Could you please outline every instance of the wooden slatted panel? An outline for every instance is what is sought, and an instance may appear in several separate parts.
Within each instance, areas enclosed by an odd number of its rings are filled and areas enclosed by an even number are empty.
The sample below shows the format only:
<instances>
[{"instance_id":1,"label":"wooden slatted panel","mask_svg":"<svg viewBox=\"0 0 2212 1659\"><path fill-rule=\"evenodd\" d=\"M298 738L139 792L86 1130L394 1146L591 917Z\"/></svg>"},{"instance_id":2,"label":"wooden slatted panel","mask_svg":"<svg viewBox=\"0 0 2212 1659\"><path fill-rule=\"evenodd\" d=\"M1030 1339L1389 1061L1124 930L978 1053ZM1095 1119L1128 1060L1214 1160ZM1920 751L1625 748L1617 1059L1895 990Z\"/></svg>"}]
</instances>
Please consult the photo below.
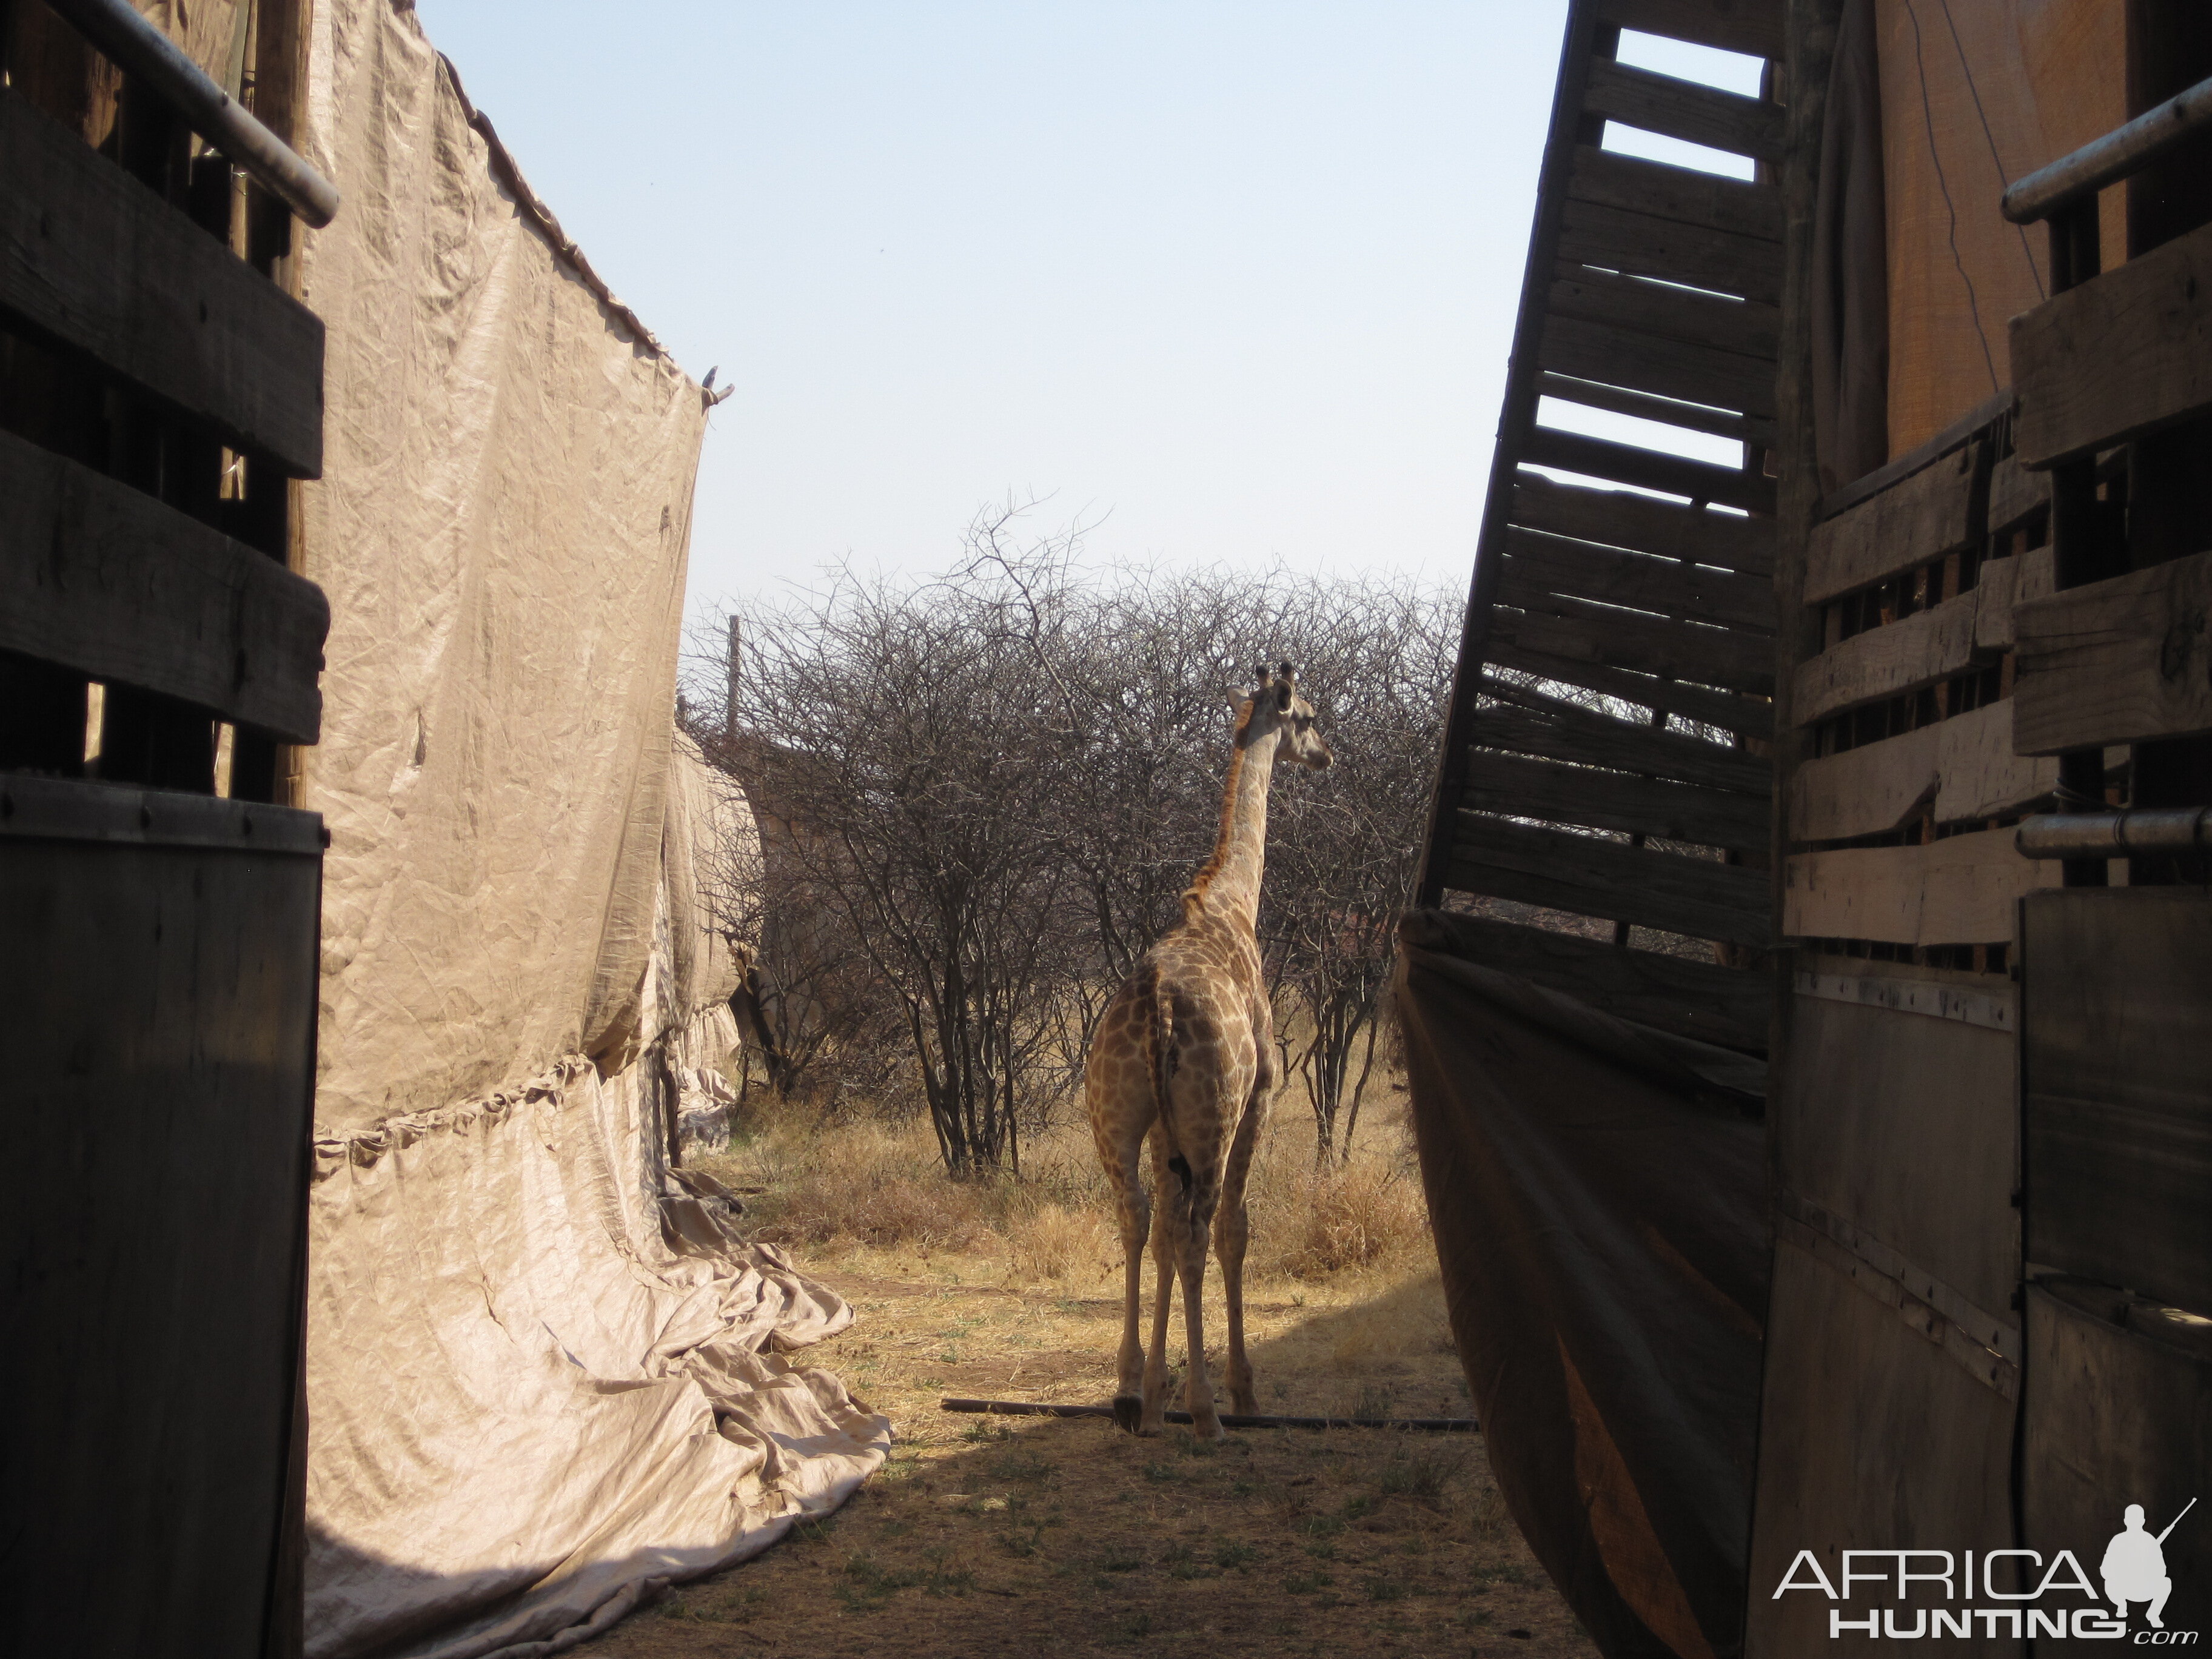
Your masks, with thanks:
<instances>
[{"instance_id":1,"label":"wooden slatted panel","mask_svg":"<svg viewBox=\"0 0 2212 1659\"><path fill-rule=\"evenodd\" d=\"M1779 160L1782 144L1782 112L1778 106L1621 64L1593 63L1583 106L1587 110L1644 130L1711 148L1769 161Z\"/></svg>"},{"instance_id":2,"label":"wooden slatted panel","mask_svg":"<svg viewBox=\"0 0 2212 1659\"><path fill-rule=\"evenodd\" d=\"M1759 416L1735 413L1546 371L1537 377L1536 391L1539 397L1551 397L1657 422L1732 438L1773 449L1778 443L1778 428L1773 421Z\"/></svg>"},{"instance_id":3,"label":"wooden slatted panel","mask_svg":"<svg viewBox=\"0 0 2212 1659\"><path fill-rule=\"evenodd\" d=\"M1521 824L1462 810L1453 847L1453 885L1466 890L1704 939L1763 945L1770 935L1767 872L1565 831Z\"/></svg>"},{"instance_id":4,"label":"wooden slatted panel","mask_svg":"<svg viewBox=\"0 0 2212 1659\"><path fill-rule=\"evenodd\" d=\"M1470 728L1476 745L1660 778L1765 801L1771 793L1771 769L1764 760L1719 744L1554 702L1548 713L1508 708L1485 708L1477 714Z\"/></svg>"},{"instance_id":5,"label":"wooden slatted panel","mask_svg":"<svg viewBox=\"0 0 2212 1659\"><path fill-rule=\"evenodd\" d=\"M1747 737L1765 738L1772 734L1772 703L1765 699L1745 697L1699 686L1522 648L1509 641L1493 637L1486 646L1486 659L1496 668L1532 675L1567 686L1575 686ZM1515 693L1485 677L1482 690L1512 701Z\"/></svg>"},{"instance_id":6,"label":"wooden slatted panel","mask_svg":"<svg viewBox=\"0 0 2212 1659\"><path fill-rule=\"evenodd\" d=\"M1599 14L1607 23L1709 46L1748 56L1779 60L1784 50L1780 8L1751 0L1602 0Z\"/></svg>"},{"instance_id":7,"label":"wooden slatted panel","mask_svg":"<svg viewBox=\"0 0 2212 1659\"><path fill-rule=\"evenodd\" d=\"M1649 213L1582 200L1566 202L1557 252L1563 266L1587 265L1740 295L1771 305L1779 302L1782 275L1781 245L1761 238L1708 229Z\"/></svg>"},{"instance_id":8,"label":"wooden slatted panel","mask_svg":"<svg viewBox=\"0 0 2212 1659\"><path fill-rule=\"evenodd\" d=\"M1638 213L1717 233L1779 245L1782 228L1779 194L1771 188L1586 146L1577 152L1568 190L1568 200Z\"/></svg>"},{"instance_id":9,"label":"wooden slatted panel","mask_svg":"<svg viewBox=\"0 0 2212 1659\"><path fill-rule=\"evenodd\" d=\"M1772 520L1709 513L1622 491L1602 490L1559 483L1524 471L1516 481L1510 515L1512 524L1567 537L1742 572L1766 579L1772 574L1774 546Z\"/></svg>"},{"instance_id":10,"label":"wooden slatted panel","mask_svg":"<svg viewBox=\"0 0 2212 1659\"><path fill-rule=\"evenodd\" d=\"M111 682L179 698L224 720L301 744L317 742L320 709L318 677L329 619L327 602L317 585L146 495L10 434L0 432L0 647Z\"/></svg>"},{"instance_id":11,"label":"wooden slatted panel","mask_svg":"<svg viewBox=\"0 0 2212 1659\"><path fill-rule=\"evenodd\" d=\"M1746 852L1764 852L1769 843L1771 815L1767 799L1592 769L1495 754L1474 769L1462 805L1474 810Z\"/></svg>"},{"instance_id":12,"label":"wooden slatted panel","mask_svg":"<svg viewBox=\"0 0 2212 1659\"><path fill-rule=\"evenodd\" d=\"M1779 331L1779 313L1773 306L1687 290L1602 271L1585 270L1554 279L1547 294L1547 310L1552 318L1575 317L1764 361L1771 379Z\"/></svg>"},{"instance_id":13,"label":"wooden slatted panel","mask_svg":"<svg viewBox=\"0 0 2212 1659\"><path fill-rule=\"evenodd\" d=\"M1771 363L1613 326L1555 315L1547 322L1540 347L1540 363L1547 370L1682 400L1769 416L1775 413L1773 371Z\"/></svg>"},{"instance_id":14,"label":"wooden slatted panel","mask_svg":"<svg viewBox=\"0 0 2212 1659\"><path fill-rule=\"evenodd\" d=\"M314 315L83 140L36 112L19 94L0 90L0 318L36 337L84 356L238 447L267 458L293 476L319 476L322 455L323 325Z\"/></svg>"},{"instance_id":15,"label":"wooden slatted panel","mask_svg":"<svg viewBox=\"0 0 2212 1659\"><path fill-rule=\"evenodd\" d=\"M1550 599L1551 613L1498 609L1491 623L1493 635L1526 648L1632 672L1662 676L1741 692L1771 696L1773 684L1773 649L1771 639L1739 630L1701 628L1628 611L1613 611L1564 597Z\"/></svg>"},{"instance_id":16,"label":"wooden slatted panel","mask_svg":"<svg viewBox=\"0 0 2212 1659\"><path fill-rule=\"evenodd\" d=\"M1975 624L1980 598L1970 592L1894 623L1856 635L1796 667L1794 684L1796 713L1801 722L1808 724L1857 707L1914 691L1966 672L1975 662Z\"/></svg>"},{"instance_id":17,"label":"wooden slatted panel","mask_svg":"<svg viewBox=\"0 0 2212 1659\"><path fill-rule=\"evenodd\" d=\"M1814 527L1807 552L1806 604L1818 605L1881 581L1978 541L1983 531L1975 498L1979 446L1969 446L1901 481L1899 484Z\"/></svg>"},{"instance_id":18,"label":"wooden slatted panel","mask_svg":"<svg viewBox=\"0 0 2212 1659\"><path fill-rule=\"evenodd\" d=\"M1802 842L1839 841L1899 830L1929 810L1938 824L1983 819L2016 812L2050 795L2057 783L2056 762L2017 757L2013 747L2014 700L2008 699L1868 745L1801 763L1791 778L1789 819L1790 837Z\"/></svg>"},{"instance_id":19,"label":"wooden slatted panel","mask_svg":"<svg viewBox=\"0 0 2212 1659\"><path fill-rule=\"evenodd\" d=\"M1672 614L1679 613L1711 623L1771 633L1775 621L1772 584L1757 577L1598 546L1514 526L1507 533L1508 564L1498 593L1502 603L1522 603L1511 596L1516 582L1532 584L1536 591L1603 599L1612 603Z\"/></svg>"},{"instance_id":20,"label":"wooden slatted panel","mask_svg":"<svg viewBox=\"0 0 2212 1659\"><path fill-rule=\"evenodd\" d=\"M1774 481L1733 470L1627 445L1546 428L1532 428L1522 447L1522 459L1528 463L1752 511L1771 514L1774 499Z\"/></svg>"}]
</instances>

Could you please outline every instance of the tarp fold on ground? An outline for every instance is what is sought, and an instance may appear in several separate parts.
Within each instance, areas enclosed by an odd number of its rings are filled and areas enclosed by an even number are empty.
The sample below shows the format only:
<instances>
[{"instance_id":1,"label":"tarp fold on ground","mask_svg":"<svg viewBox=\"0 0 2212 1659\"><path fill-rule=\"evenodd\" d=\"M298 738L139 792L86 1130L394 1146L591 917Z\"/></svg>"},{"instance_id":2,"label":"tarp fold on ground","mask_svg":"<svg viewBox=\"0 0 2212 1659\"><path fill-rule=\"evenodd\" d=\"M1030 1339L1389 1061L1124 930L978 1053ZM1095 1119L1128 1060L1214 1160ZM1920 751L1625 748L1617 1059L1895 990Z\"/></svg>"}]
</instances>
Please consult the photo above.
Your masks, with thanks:
<instances>
[{"instance_id":1,"label":"tarp fold on ground","mask_svg":"<svg viewBox=\"0 0 2212 1659\"><path fill-rule=\"evenodd\" d=\"M1506 1504L1533 1550L1608 1659L1723 1659L1740 1651L1771 1237L1761 1127L1750 1109L1762 1097L1762 1062L1615 1018L1457 954L1450 916L1419 911L1403 920L1395 997L1404 1037L1416 1135L1453 1330Z\"/></svg>"}]
</instances>

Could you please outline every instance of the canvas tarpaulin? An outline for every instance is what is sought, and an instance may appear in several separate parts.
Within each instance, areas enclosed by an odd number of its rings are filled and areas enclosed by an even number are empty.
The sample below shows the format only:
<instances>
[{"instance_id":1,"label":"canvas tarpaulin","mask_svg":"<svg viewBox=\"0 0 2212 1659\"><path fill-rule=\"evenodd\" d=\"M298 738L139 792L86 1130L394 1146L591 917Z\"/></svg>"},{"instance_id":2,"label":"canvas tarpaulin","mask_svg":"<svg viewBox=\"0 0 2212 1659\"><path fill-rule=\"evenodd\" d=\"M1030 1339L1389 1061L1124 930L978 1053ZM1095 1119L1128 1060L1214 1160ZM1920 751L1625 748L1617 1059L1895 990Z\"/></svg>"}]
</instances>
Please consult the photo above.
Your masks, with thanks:
<instances>
[{"instance_id":1,"label":"canvas tarpaulin","mask_svg":"<svg viewBox=\"0 0 2212 1659\"><path fill-rule=\"evenodd\" d=\"M1760 1061L1635 1025L1473 961L1455 951L1451 917L1419 911L1402 922L1395 1001L1404 1037L1416 1135L1450 1318L1502 1493L1530 1547L1608 1659L1723 1659L1741 1648L1770 1240L1762 1127L1747 1111L1764 1084Z\"/></svg>"},{"instance_id":2,"label":"canvas tarpaulin","mask_svg":"<svg viewBox=\"0 0 2212 1659\"><path fill-rule=\"evenodd\" d=\"M2048 295L2048 247L2042 228L2014 226L1997 208L2004 187L2125 121L2125 8L2098 0L1874 0L1887 226L1889 323L1888 442L1892 456L1913 449L2009 383L2006 324ZM2124 246L2120 191L2107 191L2102 207L2108 261Z\"/></svg>"},{"instance_id":3,"label":"canvas tarpaulin","mask_svg":"<svg viewBox=\"0 0 2212 1659\"><path fill-rule=\"evenodd\" d=\"M406 7L386 0L322 0L314 9L305 154L345 190L345 211L304 246L303 294L328 326L325 476L303 490L303 565L332 601L322 746L303 754L298 799L329 824L308 1328L308 1652L325 1657L553 1652L583 1639L665 1583L740 1559L843 1498L880 1462L889 1431L830 1376L785 1357L850 1322L844 1303L738 1231L734 1203L672 1157L686 1094L712 1093L732 969L712 860L744 817L672 727L691 487L704 418L699 392L599 283L533 197Z\"/></svg>"}]
</instances>

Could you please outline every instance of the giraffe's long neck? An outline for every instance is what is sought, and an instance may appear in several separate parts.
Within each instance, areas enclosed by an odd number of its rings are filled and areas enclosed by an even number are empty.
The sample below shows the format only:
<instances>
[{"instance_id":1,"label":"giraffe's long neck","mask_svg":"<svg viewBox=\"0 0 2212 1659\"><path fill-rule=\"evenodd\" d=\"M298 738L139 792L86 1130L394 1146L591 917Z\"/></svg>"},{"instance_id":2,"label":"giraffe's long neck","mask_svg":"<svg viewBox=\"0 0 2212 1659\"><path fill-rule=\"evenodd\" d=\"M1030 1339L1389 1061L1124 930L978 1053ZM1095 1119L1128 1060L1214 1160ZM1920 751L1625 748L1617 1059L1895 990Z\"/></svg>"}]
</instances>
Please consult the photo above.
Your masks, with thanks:
<instances>
[{"instance_id":1,"label":"giraffe's long neck","mask_svg":"<svg viewBox=\"0 0 2212 1659\"><path fill-rule=\"evenodd\" d=\"M1224 788L1219 830L1213 851L1185 897L1197 900L1210 913L1237 915L1248 927L1255 926L1264 867L1268 795L1279 732L1271 731L1235 750Z\"/></svg>"}]
</instances>

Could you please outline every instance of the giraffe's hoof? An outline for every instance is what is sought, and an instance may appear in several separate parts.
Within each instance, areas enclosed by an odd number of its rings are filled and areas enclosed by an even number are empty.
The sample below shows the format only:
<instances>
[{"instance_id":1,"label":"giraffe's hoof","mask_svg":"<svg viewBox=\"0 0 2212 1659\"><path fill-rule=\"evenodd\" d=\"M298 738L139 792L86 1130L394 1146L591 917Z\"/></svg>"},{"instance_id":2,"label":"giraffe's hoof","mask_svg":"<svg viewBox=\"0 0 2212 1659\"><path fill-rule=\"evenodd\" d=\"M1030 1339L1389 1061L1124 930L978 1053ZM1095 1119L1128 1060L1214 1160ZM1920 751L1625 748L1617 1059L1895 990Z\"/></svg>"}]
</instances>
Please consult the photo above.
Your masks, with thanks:
<instances>
[{"instance_id":1,"label":"giraffe's hoof","mask_svg":"<svg viewBox=\"0 0 2212 1659\"><path fill-rule=\"evenodd\" d=\"M1111 1403L1115 1420L1121 1430L1132 1434L1139 1433L1143 1403L1139 1397L1124 1395L1116 1396Z\"/></svg>"}]
</instances>

